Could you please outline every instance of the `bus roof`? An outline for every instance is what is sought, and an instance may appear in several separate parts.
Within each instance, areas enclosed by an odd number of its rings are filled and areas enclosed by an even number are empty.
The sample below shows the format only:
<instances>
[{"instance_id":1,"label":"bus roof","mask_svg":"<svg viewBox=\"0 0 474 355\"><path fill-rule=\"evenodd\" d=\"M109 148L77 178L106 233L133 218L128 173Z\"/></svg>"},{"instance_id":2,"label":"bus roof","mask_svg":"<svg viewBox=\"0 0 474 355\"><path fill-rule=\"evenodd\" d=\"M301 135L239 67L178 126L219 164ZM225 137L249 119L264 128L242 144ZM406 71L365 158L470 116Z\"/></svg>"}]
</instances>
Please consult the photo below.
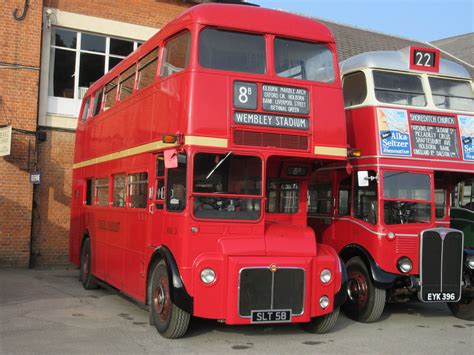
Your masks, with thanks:
<instances>
[{"instance_id":1,"label":"bus roof","mask_svg":"<svg viewBox=\"0 0 474 355\"><path fill-rule=\"evenodd\" d=\"M359 70L370 68L388 69L404 71L413 71L410 67L410 48L406 47L398 51L376 51L363 53L352 57L345 60L340 63L341 75L344 75ZM459 78L470 79L470 75L466 68L461 65L451 61L440 58L439 72L430 74L446 76Z\"/></svg>"}]
</instances>

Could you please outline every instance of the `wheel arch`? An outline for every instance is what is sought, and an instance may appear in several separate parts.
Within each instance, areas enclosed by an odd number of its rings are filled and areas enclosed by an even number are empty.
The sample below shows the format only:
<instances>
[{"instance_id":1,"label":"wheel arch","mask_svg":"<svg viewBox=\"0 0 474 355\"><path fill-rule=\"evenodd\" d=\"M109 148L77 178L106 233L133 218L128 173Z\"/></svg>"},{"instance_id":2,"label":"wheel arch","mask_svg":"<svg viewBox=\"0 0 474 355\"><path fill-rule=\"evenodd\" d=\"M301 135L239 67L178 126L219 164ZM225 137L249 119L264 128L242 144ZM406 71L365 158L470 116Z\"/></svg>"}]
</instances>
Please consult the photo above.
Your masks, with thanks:
<instances>
[{"instance_id":1,"label":"wheel arch","mask_svg":"<svg viewBox=\"0 0 474 355\"><path fill-rule=\"evenodd\" d=\"M167 271L170 276L170 296L173 303L180 308L193 315L193 298L189 295L181 278L177 264L173 255L169 249L165 246L161 246L156 249L152 255L148 264L146 284L146 304L149 304L151 292L151 279L153 271L160 261L164 260L166 265Z\"/></svg>"},{"instance_id":2,"label":"wheel arch","mask_svg":"<svg viewBox=\"0 0 474 355\"><path fill-rule=\"evenodd\" d=\"M341 250L339 254L342 260L346 263L352 258L357 256L361 258L369 272L370 277L375 286L379 288L386 289L392 288L397 280L401 276L397 274L390 273L383 271L380 267L374 260L366 249L359 245L355 244L351 244L346 246Z\"/></svg>"}]
</instances>

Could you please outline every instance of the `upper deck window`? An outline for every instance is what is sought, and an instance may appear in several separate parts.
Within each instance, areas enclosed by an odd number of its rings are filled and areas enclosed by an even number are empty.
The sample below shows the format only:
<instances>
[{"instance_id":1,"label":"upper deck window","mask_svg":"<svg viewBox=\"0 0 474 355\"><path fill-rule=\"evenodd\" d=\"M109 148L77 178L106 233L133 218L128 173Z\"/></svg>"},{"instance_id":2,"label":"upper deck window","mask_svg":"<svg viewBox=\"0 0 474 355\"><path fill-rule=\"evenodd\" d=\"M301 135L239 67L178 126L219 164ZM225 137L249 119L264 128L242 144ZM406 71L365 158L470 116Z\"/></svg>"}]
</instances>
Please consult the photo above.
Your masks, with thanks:
<instances>
[{"instance_id":1,"label":"upper deck window","mask_svg":"<svg viewBox=\"0 0 474 355\"><path fill-rule=\"evenodd\" d=\"M466 81L429 77L429 81L435 105L439 108L466 111L474 111L474 102L473 95L470 83Z\"/></svg>"},{"instance_id":2,"label":"upper deck window","mask_svg":"<svg viewBox=\"0 0 474 355\"><path fill-rule=\"evenodd\" d=\"M199 40L199 64L203 67L207 68L231 71L259 74L265 73L266 68L265 40L263 35L259 35L222 30L212 29L205 29L200 33Z\"/></svg>"},{"instance_id":3,"label":"upper deck window","mask_svg":"<svg viewBox=\"0 0 474 355\"><path fill-rule=\"evenodd\" d=\"M187 68L189 61L190 47L190 43L191 37L189 31L184 31L169 40L166 44L164 50L164 57L163 64L161 70L161 77L166 77L173 74L177 73Z\"/></svg>"},{"instance_id":4,"label":"upper deck window","mask_svg":"<svg viewBox=\"0 0 474 355\"><path fill-rule=\"evenodd\" d=\"M422 85L421 78L415 75L411 75L374 70L373 74L375 90L375 95L378 101L384 103L415 106L426 106L426 101Z\"/></svg>"},{"instance_id":5,"label":"upper deck window","mask_svg":"<svg viewBox=\"0 0 474 355\"><path fill-rule=\"evenodd\" d=\"M344 77L343 82L344 106L347 107L357 105L363 103L367 95L367 87L365 75L363 72L356 72L348 75Z\"/></svg>"},{"instance_id":6,"label":"upper deck window","mask_svg":"<svg viewBox=\"0 0 474 355\"><path fill-rule=\"evenodd\" d=\"M158 49L156 48L144 57L139 60L138 65L138 79L137 89L141 89L150 85L154 80L156 73L157 69L158 57Z\"/></svg>"},{"instance_id":7,"label":"upper deck window","mask_svg":"<svg viewBox=\"0 0 474 355\"><path fill-rule=\"evenodd\" d=\"M281 38L276 38L274 46L275 56L275 69L278 76L283 77L304 80L308 80L320 82L330 82L334 81L334 72L333 55L330 49L326 45Z\"/></svg>"}]
</instances>

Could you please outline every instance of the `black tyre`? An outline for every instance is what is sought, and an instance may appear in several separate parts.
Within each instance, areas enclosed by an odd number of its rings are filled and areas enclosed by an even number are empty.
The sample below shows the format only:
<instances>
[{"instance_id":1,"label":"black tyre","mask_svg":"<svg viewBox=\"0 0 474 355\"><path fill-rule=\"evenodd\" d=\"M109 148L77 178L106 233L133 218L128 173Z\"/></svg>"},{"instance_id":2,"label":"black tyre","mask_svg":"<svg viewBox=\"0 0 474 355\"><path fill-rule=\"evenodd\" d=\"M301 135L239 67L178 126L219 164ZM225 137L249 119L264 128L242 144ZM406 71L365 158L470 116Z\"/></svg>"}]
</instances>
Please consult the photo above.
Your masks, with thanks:
<instances>
[{"instance_id":1,"label":"black tyre","mask_svg":"<svg viewBox=\"0 0 474 355\"><path fill-rule=\"evenodd\" d=\"M84 288L87 290L97 289L98 285L96 279L91 273L91 252L90 239L88 238L84 240L83 245L81 250L80 267L80 280Z\"/></svg>"},{"instance_id":2,"label":"black tyre","mask_svg":"<svg viewBox=\"0 0 474 355\"><path fill-rule=\"evenodd\" d=\"M375 287L372 281L366 266L361 257L352 257L346 264L348 276L348 297L342 308L346 315L350 318L359 322L368 323L377 321L383 313L386 297L386 290Z\"/></svg>"},{"instance_id":3,"label":"black tyre","mask_svg":"<svg viewBox=\"0 0 474 355\"><path fill-rule=\"evenodd\" d=\"M318 334L323 334L329 332L335 325L337 321L339 314L339 307L332 312L323 316L312 318L310 322L302 324L303 329L308 332Z\"/></svg>"},{"instance_id":4,"label":"black tyre","mask_svg":"<svg viewBox=\"0 0 474 355\"><path fill-rule=\"evenodd\" d=\"M448 307L453 315L457 318L470 321L474 321L474 300L472 299L462 299L458 302L454 303L447 303Z\"/></svg>"},{"instance_id":5,"label":"black tyre","mask_svg":"<svg viewBox=\"0 0 474 355\"><path fill-rule=\"evenodd\" d=\"M172 301L170 295L170 281L165 262L164 261L160 261L155 268L152 274L150 297L150 303L151 319L157 330L163 337L173 339L183 337L188 328L190 320L190 314L176 306Z\"/></svg>"}]
</instances>

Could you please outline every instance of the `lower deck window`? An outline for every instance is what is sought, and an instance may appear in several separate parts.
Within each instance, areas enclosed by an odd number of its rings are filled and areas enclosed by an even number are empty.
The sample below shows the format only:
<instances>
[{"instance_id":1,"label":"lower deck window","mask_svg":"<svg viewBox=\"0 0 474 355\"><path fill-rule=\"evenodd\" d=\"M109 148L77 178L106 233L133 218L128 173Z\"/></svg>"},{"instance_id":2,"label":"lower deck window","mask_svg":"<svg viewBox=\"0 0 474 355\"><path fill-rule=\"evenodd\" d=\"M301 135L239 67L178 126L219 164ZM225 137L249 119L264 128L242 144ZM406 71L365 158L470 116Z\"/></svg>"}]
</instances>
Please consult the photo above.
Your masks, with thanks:
<instances>
[{"instance_id":1,"label":"lower deck window","mask_svg":"<svg viewBox=\"0 0 474 355\"><path fill-rule=\"evenodd\" d=\"M100 178L96 180L96 185L97 205L100 206L108 206L109 196L109 179L107 178Z\"/></svg>"},{"instance_id":2,"label":"lower deck window","mask_svg":"<svg viewBox=\"0 0 474 355\"><path fill-rule=\"evenodd\" d=\"M148 175L145 171L140 173L132 174L128 176L129 204L131 208L146 208L147 206L148 177Z\"/></svg>"},{"instance_id":3,"label":"lower deck window","mask_svg":"<svg viewBox=\"0 0 474 355\"><path fill-rule=\"evenodd\" d=\"M269 183L268 190L268 195L267 212L272 213L284 213L293 214L298 212L299 198L299 184L296 182L289 182L274 181Z\"/></svg>"}]
</instances>

